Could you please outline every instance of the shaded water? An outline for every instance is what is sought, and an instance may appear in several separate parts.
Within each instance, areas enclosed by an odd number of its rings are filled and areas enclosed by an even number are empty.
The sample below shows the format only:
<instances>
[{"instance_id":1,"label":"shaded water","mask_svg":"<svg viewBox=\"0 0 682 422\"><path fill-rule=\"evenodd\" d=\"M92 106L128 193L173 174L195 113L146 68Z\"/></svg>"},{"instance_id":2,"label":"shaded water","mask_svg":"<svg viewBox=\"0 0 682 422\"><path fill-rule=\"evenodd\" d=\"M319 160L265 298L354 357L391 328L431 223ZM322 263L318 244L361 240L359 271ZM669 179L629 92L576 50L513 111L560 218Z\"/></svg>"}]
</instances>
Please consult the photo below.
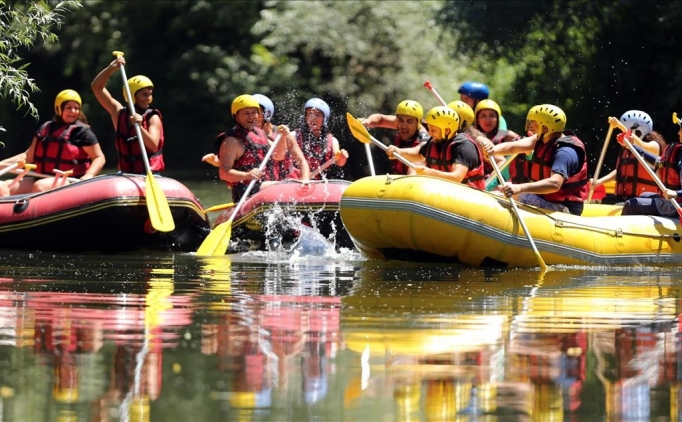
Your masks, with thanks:
<instances>
[{"instance_id":1,"label":"shaded water","mask_svg":"<svg viewBox=\"0 0 682 422\"><path fill-rule=\"evenodd\" d=\"M315 420L336 421L428 421L678 420L681 347L679 340L680 285L681 271L651 268L556 268L545 274L524 270L493 271L434 264L368 261L350 250L316 257L297 253L254 252L213 258L183 254L67 255L0 250L0 417L8 421L92 420L207 421L225 420L284 421ZM192 187L202 199L216 185ZM205 206L221 203L222 197L210 197Z\"/></svg>"}]
</instances>

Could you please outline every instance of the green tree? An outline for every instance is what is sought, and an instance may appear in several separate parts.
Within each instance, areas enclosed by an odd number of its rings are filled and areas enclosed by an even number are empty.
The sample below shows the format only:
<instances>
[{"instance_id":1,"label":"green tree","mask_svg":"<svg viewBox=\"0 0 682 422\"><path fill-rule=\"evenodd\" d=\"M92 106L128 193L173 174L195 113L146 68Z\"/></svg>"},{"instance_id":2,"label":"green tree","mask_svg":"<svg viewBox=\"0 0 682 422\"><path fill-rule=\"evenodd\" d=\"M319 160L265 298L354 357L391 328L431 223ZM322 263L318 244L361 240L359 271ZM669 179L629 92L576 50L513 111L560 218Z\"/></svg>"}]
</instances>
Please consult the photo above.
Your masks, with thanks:
<instances>
[{"instance_id":1,"label":"green tree","mask_svg":"<svg viewBox=\"0 0 682 422\"><path fill-rule=\"evenodd\" d=\"M24 62L21 56L23 50L30 49L37 41L44 42L57 42L57 36L50 30L55 26L59 28L64 23L66 12L82 7L79 0L64 0L51 7L49 2L9 2L5 0L0 0L0 98L7 98L20 109L26 107L30 115L38 119L38 111L30 99L30 93L38 91L38 87L27 71L29 64Z\"/></svg>"},{"instance_id":2,"label":"green tree","mask_svg":"<svg viewBox=\"0 0 682 422\"><path fill-rule=\"evenodd\" d=\"M626 111L632 109L644 110L652 116L655 129L669 139L677 137L676 128L670 122L670 115L682 98L682 77L679 71L682 61L679 51L678 25L682 12L674 2L658 1L643 2L608 0L597 2L586 0L516 1L505 2L491 1L462 2L446 0L439 16L445 24L458 27L465 53L484 55L493 63L506 62L513 79L502 105L512 129L522 127L529 107L541 103L554 103L563 108L567 115L569 128L574 129L587 146L591 164L595 165L604 141L609 116L619 117ZM612 145L609 154L615 156L619 146ZM612 157L604 162L612 168L616 157Z\"/></svg>"}]
</instances>

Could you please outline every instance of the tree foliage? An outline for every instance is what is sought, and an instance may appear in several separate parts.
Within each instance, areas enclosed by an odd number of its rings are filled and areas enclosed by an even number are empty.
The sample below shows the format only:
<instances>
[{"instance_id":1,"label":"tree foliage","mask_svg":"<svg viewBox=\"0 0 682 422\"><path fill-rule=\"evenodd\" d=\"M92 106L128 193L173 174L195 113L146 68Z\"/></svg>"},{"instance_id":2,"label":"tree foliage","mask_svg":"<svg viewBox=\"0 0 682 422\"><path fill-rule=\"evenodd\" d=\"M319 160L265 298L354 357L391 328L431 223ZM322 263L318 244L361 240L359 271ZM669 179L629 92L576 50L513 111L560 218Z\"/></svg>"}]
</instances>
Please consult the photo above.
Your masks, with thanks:
<instances>
[{"instance_id":1,"label":"tree foliage","mask_svg":"<svg viewBox=\"0 0 682 422\"><path fill-rule=\"evenodd\" d=\"M513 1L503 3L492 1L463 2L446 0L440 21L447 26L457 25L468 55L477 50L494 60L507 59L514 73L513 82L502 106L503 110L508 110L514 127L521 127L529 106L540 103L555 103L567 113L569 127L576 130L586 144L594 166L602 146L609 116L618 117L629 109L644 110L653 117L656 129L669 138L677 137L676 128L670 124L670 115L680 103L682 75L679 70L682 61L679 52L678 22L682 12L674 2L661 1L639 2L612 0L597 2L587 0ZM611 147L611 156L617 152L617 147ZM612 167L615 160L607 160Z\"/></svg>"},{"instance_id":2,"label":"tree foliage","mask_svg":"<svg viewBox=\"0 0 682 422\"><path fill-rule=\"evenodd\" d=\"M67 12L81 7L79 0L65 0L58 3L53 7L44 2L20 2L12 3L4 0L0 0L0 98L7 98L18 108L28 108L28 113L37 119L38 111L30 99L30 92L37 92L39 88L28 72L29 63L24 62L21 53L32 47L36 43L54 43L58 40L56 34L51 32L53 27L60 28L65 21Z\"/></svg>"},{"instance_id":3,"label":"tree foliage","mask_svg":"<svg viewBox=\"0 0 682 422\"><path fill-rule=\"evenodd\" d=\"M22 71L28 82L22 86L2 84L3 100L13 93L23 94L22 103L0 102L1 125L6 127L9 153L22 151L39 124L16 111L17 106L26 107L35 115L38 110L51 110L54 97L63 88L77 89L84 101L83 108L108 157L115 154L111 141L113 132L108 114L97 104L88 86L96 74L113 59L112 50L125 51L127 75L143 74L155 81L155 103L163 112L167 141L165 151L169 168L203 168L207 174L215 174L198 161L211 148L216 135L233 124L228 109L233 98L245 92L266 94L276 102L275 122L297 125L303 102L314 95L327 100L332 107L332 128L344 147L352 149L351 166L366 162L362 145L349 136L343 119L346 109L359 116L374 112L392 113L398 101L409 98L420 101L426 110L437 103L422 84L429 79L447 101L457 99L457 87L465 80L479 80L489 85L511 128L521 133L528 108L537 103L553 102L566 110L569 124L587 144L591 157L600 151L608 115L619 116L628 109L643 109L653 116L656 128L667 137L676 136L669 117L682 96L677 24L682 10L672 2L653 0L649 2L568 0L498 2L494 0L467 1L441 0L413 2L236 0L228 2L197 0L117 2L89 0L77 9L78 1L50 2L11 2L0 0L0 16L6 25L0 27L0 52L12 68L0 68L0 79ZM20 22L33 12L42 18L32 21L38 32L21 32ZM120 99L122 82L116 74L107 86ZM31 46L9 43L17 36L34 40Z\"/></svg>"}]
</instances>

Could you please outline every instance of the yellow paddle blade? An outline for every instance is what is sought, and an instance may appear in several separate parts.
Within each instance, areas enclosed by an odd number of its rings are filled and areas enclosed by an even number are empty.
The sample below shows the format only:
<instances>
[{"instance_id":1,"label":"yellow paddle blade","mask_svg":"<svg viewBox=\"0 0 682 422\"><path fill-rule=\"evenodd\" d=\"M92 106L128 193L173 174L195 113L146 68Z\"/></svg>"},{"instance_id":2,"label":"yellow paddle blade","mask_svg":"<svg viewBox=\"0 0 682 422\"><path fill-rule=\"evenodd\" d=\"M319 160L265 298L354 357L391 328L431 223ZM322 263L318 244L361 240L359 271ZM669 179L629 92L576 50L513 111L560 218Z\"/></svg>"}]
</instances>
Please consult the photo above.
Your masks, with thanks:
<instances>
[{"instance_id":1,"label":"yellow paddle blade","mask_svg":"<svg viewBox=\"0 0 682 422\"><path fill-rule=\"evenodd\" d=\"M175 226L171 211L166 198L165 194L152 174L148 172L146 179L146 201L152 227L158 231L165 232L169 232L174 230Z\"/></svg>"},{"instance_id":2,"label":"yellow paddle blade","mask_svg":"<svg viewBox=\"0 0 682 422\"><path fill-rule=\"evenodd\" d=\"M206 214L207 213L210 212L218 211L234 207L236 205L235 204L231 202L232 203L221 204L210 207L204 210Z\"/></svg>"},{"instance_id":3,"label":"yellow paddle blade","mask_svg":"<svg viewBox=\"0 0 682 422\"><path fill-rule=\"evenodd\" d=\"M228 248L231 235L232 219L220 224L214 228L204 240L197 251L196 255L213 256L224 255Z\"/></svg>"},{"instance_id":4,"label":"yellow paddle blade","mask_svg":"<svg viewBox=\"0 0 682 422\"><path fill-rule=\"evenodd\" d=\"M347 111L346 115L349 128L353 136L357 139L363 143L369 144L372 143L371 136L368 131L360 121L355 118Z\"/></svg>"}]
</instances>

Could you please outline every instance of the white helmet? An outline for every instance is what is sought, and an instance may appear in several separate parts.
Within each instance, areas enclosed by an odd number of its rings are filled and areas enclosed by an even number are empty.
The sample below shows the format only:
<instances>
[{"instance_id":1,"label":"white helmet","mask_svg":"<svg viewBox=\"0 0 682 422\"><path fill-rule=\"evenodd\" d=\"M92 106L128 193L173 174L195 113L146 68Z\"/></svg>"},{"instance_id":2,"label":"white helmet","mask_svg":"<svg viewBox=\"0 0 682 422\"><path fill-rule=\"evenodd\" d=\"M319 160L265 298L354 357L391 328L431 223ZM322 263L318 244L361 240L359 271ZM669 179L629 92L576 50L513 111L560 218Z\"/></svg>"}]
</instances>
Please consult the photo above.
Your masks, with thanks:
<instances>
[{"instance_id":1,"label":"white helmet","mask_svg":"<svg viewBox=\"0 0 682 422\"><path fill-rule=\"evenodd\" d=\"M305 103L304 108L304 112L310 108L314 108L319 110L323 113L324 117L324 125L327 125L330 117L330 110L329 106L326 102L319 98L312 98Z\"/></svg>"},{"instance_id":2,"label":"white helmet","mask_svg":"<svg viewBox=\"0 0 682 422\"><path fill-rule=\"evenodd\" d=\"M266 96L261 94L253 94L252 96L254 97L263 109L263 118L265 122L270 122L274 114L274 105L272 101Z\"/></svg>"},{"instance_id":3,"label":"white helmet","mask_svg":"<svg viewBox=\"0 0 682 422\"><path fill-rule=\"evenodd\" d=\"M653 122L650 116L645 112L638 110L630 110L623 114L620 119L621 122L636 135L641 139L651 132L653 131Z\"/></svg>"}]
</instances>

